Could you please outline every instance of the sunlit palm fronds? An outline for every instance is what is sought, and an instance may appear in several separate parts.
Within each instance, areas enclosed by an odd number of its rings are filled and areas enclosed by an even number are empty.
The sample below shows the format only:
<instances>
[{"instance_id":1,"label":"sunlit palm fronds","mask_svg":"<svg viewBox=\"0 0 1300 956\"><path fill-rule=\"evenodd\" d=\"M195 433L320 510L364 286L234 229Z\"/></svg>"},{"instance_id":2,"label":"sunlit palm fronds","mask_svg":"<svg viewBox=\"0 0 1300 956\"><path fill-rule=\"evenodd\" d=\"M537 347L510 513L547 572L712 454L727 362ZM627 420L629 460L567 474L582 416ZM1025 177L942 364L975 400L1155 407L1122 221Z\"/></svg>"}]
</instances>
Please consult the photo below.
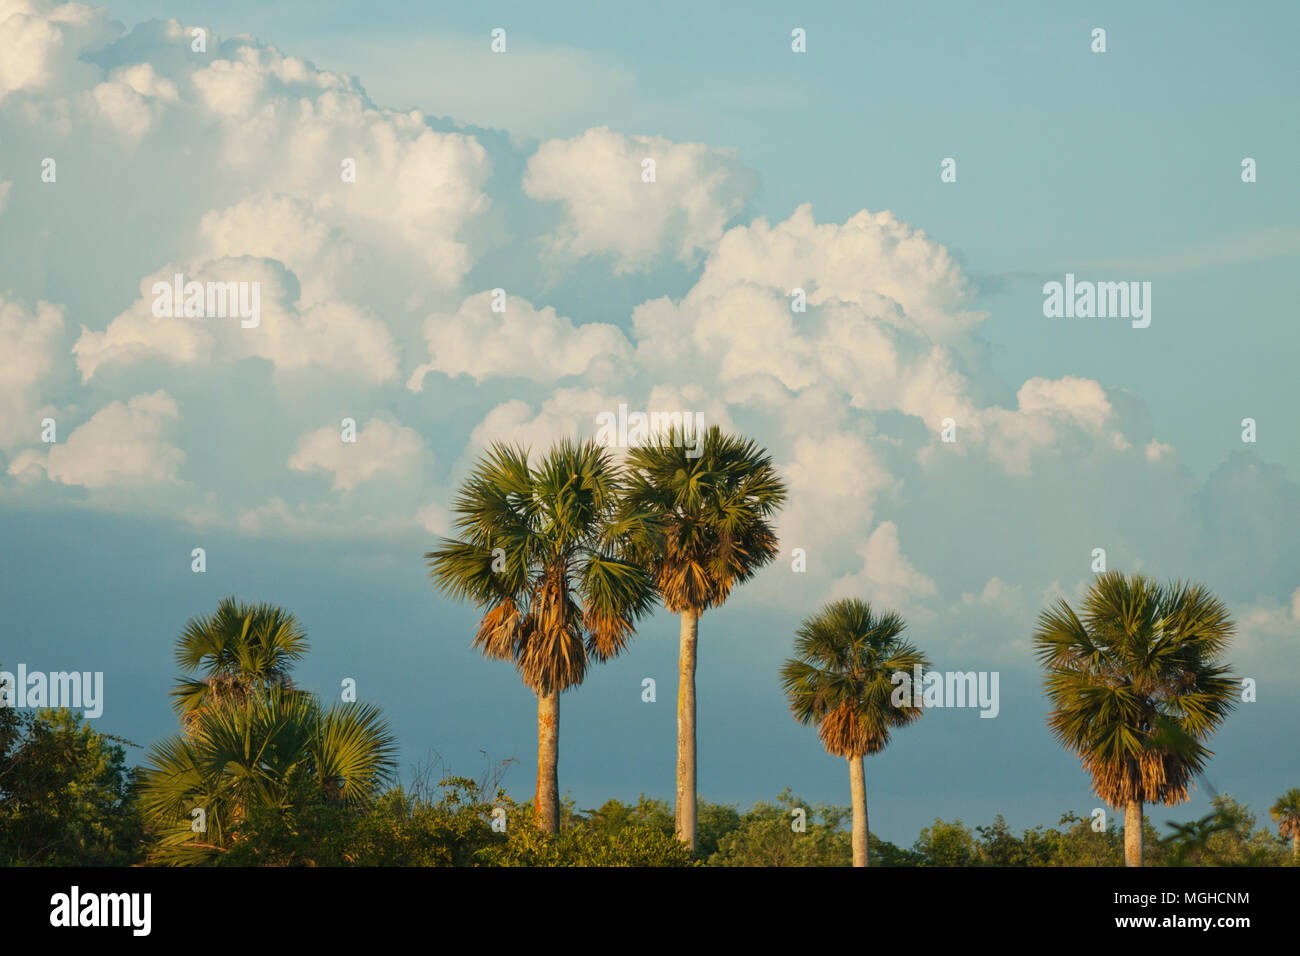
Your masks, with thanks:
<instances>
[{"instance_id":1,"label":"sunlit palm fronds","mask_svg":"<svg viewBox=\"0 0 1300 956\"><path fill-rule=\"evenodd\" d=\"M1300 838L1300 788L1292 788L1283 794L1273 805L1270 809L1270 816L1278 825L1279 834L1285 838L1290 838L1294 840Z\"/></svg>"},{"instance_id":2,"label":"sunlit palm fronds","mask_svg":"<svg viewBox=\"0 0 1300 956\"><path fill-rule=\"evenodd\" d=\"M185 735L166 739L153 747L140 773L142 811L156 838L154 856L158 862L180 865L207 863L230 846L239 823L253 807L285 809L304 797L304 781L323 800L360 806L376 796L391 778L395 765L395 740L375 707L358 703L337 704L326 710L312 694L278 688L246 697L239 705L198 710Z\"/></svg>"},{"instance_id":3,"label":"sunlit palm fronds","mask_svg":"<svg viewBox=\"0 0 1300 956\"><path fill-rule=\"evenodd\" d=\"M608 452L592 441L560 441L534 466L526 449L492 445L463 485L453 505L455 539L445 539L426 556L432 582L450 597L473 601L484 611L473 645L490 658L513 660L525 684L539 694L565 689L583 681L589 662L606 660L624 650L637 620L652 608L653 586L643 569L624 555L619 542L626 529L614 528L621 474Z\"/></svg>"},{"instance_id":4,"label":"sunlit palm fronds","mask_svg":"<svg viewBox=\"0 0 1300 956\"><path fill-rule=\"evenodd\" d=\"M801 723L816 725L827 752L844 757L859 757L879 752L889 743L891 731L918 720L923 713L918 701L910 698L900 704L894 703L896 689L902 685L894 676L902 673L910 683L915 668L929 666L929 660L912 644L901 636L906 626L901 617L892 612L876 613L866 601L851 599L834 602L803 623L796 634L795 657L786 661L780 674L794 717Z\"/></svg>"},{"instance_id":5,"label":"sunlit palm fronds","mask_svg":"<svg viewBox=\"0 0 1300 956\"><path fill-rule=\"evenodd\" d=\"M785 501L786 489L768 454L751 440L724 433L715 426L698 436L674 429L629 452L627 485L617 524L629 557L650 571L666 608L673 612L700 611L723 604L733 588L747 580L778 555L778 542L771 522Z\"/></svg>"},{"instance_id":6,"label":"sunlit palm fronds","mask_svg":"<svg viewBox=\"0 0 1300 956\"><path fill-rule=\"evenodd\" d=\"M1141 575L1129 577L1111 571L1097 578L1083 600L1079 615L1062 599L1041 614L1034 638L1037 655L1046 672L1045 686L1053 708L1047 722L1059 740L1079 755L1100 797L1116 807L1133 801L1175 804L1186 799L1189 785L1212 754L1205 742L1234 706L1236 685L1221 657L1235 630L1225 605L1202 586L1176 582L1162 586Z\"/></svg>"},{"instance_id":7,"label":"sunlit palm fronds","mask_svg":"<svg viewBox=\"0 0 1300 956\"><path fill-rule=\"evenodd\" d=\"M245 605L230 597L221 601L215 614L193 618L188 622L177 643L176 660L178 666L186 675L198 672L202 676L181 678L172 692L173 706L181 717L188 722L191 715L202 708L242 701L248 694L288 683L288 675L292 665L306 653L308 646L305 630L293 614L270 604Z\"/></svg>"}]
</instances>

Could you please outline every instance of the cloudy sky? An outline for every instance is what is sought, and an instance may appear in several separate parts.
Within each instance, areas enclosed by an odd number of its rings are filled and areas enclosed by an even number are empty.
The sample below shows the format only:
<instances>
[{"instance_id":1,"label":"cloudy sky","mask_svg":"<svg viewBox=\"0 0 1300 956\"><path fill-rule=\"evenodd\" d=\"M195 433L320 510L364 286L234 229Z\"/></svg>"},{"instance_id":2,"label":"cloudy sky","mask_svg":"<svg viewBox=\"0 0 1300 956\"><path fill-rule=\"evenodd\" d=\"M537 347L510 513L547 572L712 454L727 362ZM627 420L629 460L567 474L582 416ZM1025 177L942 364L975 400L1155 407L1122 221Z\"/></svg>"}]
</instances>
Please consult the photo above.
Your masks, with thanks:
<instances>
[{"instance_id":1,"label":"cloudy sky","mask_svg":"<svg viewBox=\"0 0 1300 956\"><path fill-rule=\"evenodd\" d=\"M776 674L800 621L831 598L854 595L903 612L913 638L942 669L1000 672L1000 715L934 710L867 765L873 831L905 843L936 816L1031 826L1098 806L1083 771L1049 736L1029 636L1045 602L1086 589L1097 547L1111 568L1202 580L1230 603L1240 627L1231 662L1260 689L1221 730L1205 784L1263 808L1300 776L1300 461L1295 278L1300 251L1294 4L1259 4L1231 16L1208 4L911 6L868 10L857 4L407 4L120 2L107 9L37 0L0 0L0 665L105 672L104 729L147 745L171 730L172 643L186 621L229 594L286 605L305 621L314 649L298 671L304 685L332 696L346 676L385 710L400 737L406 769L435 751L459 774L514 756L507 786L531 793L536 704L509 668L469 650L475 614L432 591L420 557L445 530L454 488L485 444L594 434L595 415L618 408L698 412L767 446L792 489L780 526L783 557L700 624L700 786L704 799L749 804L789 786L811 801L848 802L844 765L788 717ZM560 784L581 804L672 794L677 622L662 612L644 624L631 651L564 697ZM1151 283L1149 328L1116 318L1045 318L1043 284L1078 280ZM260 323L155 316L153 284L186 280L260 283ZM641 701L642 678L659 682L658 702ZM1207 787L1173 817L1203 812ZM358 423L354 445L338 439L344 417Z\"/></svg>"}]
</instances>

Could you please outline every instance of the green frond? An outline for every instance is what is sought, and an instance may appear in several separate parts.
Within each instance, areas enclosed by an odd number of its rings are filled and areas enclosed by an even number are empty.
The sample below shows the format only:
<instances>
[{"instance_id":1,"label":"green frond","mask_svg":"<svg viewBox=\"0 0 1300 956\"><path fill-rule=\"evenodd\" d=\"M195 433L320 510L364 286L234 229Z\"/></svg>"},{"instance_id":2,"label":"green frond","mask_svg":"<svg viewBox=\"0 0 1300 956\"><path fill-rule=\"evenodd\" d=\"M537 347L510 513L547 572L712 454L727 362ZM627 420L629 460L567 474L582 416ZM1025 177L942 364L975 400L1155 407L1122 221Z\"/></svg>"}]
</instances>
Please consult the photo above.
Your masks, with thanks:
<instances>
[{"instance_id":1,"label":"green frond","mask_svg":"<svg viewBox=\"0 0 1300 956\"><path fill-rule=\"evenodd\" d=\"M1079 615L1062 599L1040 614L1034 638L1036 654L1045 672L1045 689L1052 706L1047 723L1059 742L1077 753L1093 779L1098 795L1116 807L1130 801L1176 803L1186 799L1188 787L1212 754L1204 744L1236 704L1236 684L1227 665L1219 660L1235 630L1225 605L1201 585L1178 582L1161 585L1144 576L1109 572L1098 576L1081 602Z\"/></svg>"},{"instance_id":2,"label":"green frond","mask_svg":"<svg viewBox=\"0 0 1300 956\"><path fill-rule=\"evenodd\" d=\"M782 684L795 719L804 724L816 724L826 749L837 756L857 757L878 752L889 744L891 731L920 719L922 708L913 702L895 702L895 690L901 686L895 675L902 674L910 681L914 667L929 667L929 660L913 645L901 637L906 623L894 612L875 613L867 602L851 599L833 602L802 624L795 635L795 658L787 659L781 670Z\"/></svg>"}]
</instances>

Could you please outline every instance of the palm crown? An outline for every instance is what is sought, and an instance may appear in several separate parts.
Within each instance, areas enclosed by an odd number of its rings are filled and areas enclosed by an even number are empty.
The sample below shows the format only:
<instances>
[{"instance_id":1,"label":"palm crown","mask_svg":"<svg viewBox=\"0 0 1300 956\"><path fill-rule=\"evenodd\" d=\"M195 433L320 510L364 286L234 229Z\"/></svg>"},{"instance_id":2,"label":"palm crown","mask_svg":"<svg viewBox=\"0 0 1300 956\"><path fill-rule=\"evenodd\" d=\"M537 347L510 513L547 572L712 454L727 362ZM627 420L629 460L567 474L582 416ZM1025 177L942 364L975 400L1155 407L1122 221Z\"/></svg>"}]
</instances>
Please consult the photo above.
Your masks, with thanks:
<instances>
[{"instance_id":1,"label":"palm crown","mask_svg":"<svg viewBox=\"0 0 1300 956\"><path fill-rule=\"evenodd\" d=\"M1300 839L1300 788L1292 788L1282 795L1270 809L1270 816L1278 825L1280 835L1285 838Z\"/></svg>"},{"instance_id":2,"label":"palm crown","mask_svg":"<svg viewBox=\"0 0 1300 956\"><path fill-rule=\"evenodd\" d=\"M1041 614L1034 639L1040 661L1046 671L1046 689L1053 708L1048 723L1061 742L1078 753L1101 798L1117 807L1133 801L1173 804L1185 800L1192 777L1201 772L1212 753L1204 743L1235 705L1235 685L1220 657L1235 631L1225 605L1202 586L1175 582L1161 586L1142 576L1107 572L1095 581L1083 601L1079 617L1063 599Z\"/></svg>"},{"instance_id":3,"label":"palm crown","mask_svg":"<svg viewBox=\"0 0 1300 956\"><path fill-rule=\"evenodd\" d=\"M202 672L199 678L180 678L172 694L174 707L185 720L204 707L230 700L242 700L252 692L276 686L288 686L288 673L293 663L304 655L308 646L304 629L296 617L282 608L267 604L245 605L231 597L221 600L215 615L195 617L188 622L177 643L176 660L178 667L185 673Z\"/></svg>"},{"instance_id":4,"label":"palm crown","mask_svg":"<svg viewBox=\"0 0 1300 956\"><path fill-rule=\"evenodd\" d=\"M654 591L642 568L618 555L616 542L626 529L614 520L620 475L608 453L591 441L578 444L564 440L535 467L530 467L527 450L494 444L464 484L454 505L456 538L427 554L432 581L453 598L470 599L486 609L473 644L488 657L514 661L523 681L537 693L559 692L582 681L590 660L604 661L624 649L636 619L650 610Z\"/></svg>"},{"instance_id":5,"label":"palm crown","mask_svg":"<svg viewBox=\"0 0 1300 956\"><path fill-rule=\"evenodd\" d=\"M892 700L896 685L894 674L906 673L910 682L914 667L928 667L929 661L911 643L901 637L906 625L900 616L892 612L876 614L868 603L855 599L836 601L802 624L795 637L796 658L787 660L780 674L794 717L803 724L816 723L827 752L849 758L877 753L889 743L891 730L919 719L922 709L914 702L896 706Z\"/></svg>"},{"instance_id":6,"label":"palm crown","mask_svg":"<svg viewBox=\"0 0 1300 956\"><path fill-rule=\"evenodd\" d=\"M768 455L751 440L725 434L715 425L700 436L688 436L674 429L648 444L631 449L628 456L629 477L621 511L621 530L625 535L629 554L649 569L666 608L675 613L687 610L701 611L724 603L735 585L744 582L779 553L777 539L770 520L784 503L786 490ZM699 440L699 457L688 455L687 437Z\"/></svg>"},{"instance_id":7,"label":"palm crown","mask_svg":"<svg viewBox=\"0 0 1300 956\"><path fill-rule=\"evenodd\" d=\"M375 706L357 702L341 703L324 710L314 695L278 688L252 694L232 706L210 706L196 712L185 736L165 739L153 747L141 774L142 809L159 841L155 856L160 863L187 864L207 862L230 846L236 829L252 808L285 809L312 791L326 801L356 805L368 803L391 777L395 764L395 741ZM203 810L203 829L195 835L193 810Z\"/></svg>"}]
</instances>

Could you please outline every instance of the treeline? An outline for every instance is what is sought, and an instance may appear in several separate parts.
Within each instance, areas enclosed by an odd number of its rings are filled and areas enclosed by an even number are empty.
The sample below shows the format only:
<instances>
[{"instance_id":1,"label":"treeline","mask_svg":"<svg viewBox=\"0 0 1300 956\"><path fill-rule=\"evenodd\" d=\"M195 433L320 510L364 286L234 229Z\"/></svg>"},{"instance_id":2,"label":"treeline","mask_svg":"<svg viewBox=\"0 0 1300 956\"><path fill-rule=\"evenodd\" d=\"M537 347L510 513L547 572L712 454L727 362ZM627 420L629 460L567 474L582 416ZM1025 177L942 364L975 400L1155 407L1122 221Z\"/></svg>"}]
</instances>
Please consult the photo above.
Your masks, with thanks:
<instances>
[{"instance_id":1,"label":"treeline","mask_svg":"<svg viewBox=\"0 0 1300 956\"><path fill-rule=\"evenodd\" d=\"M210 859L217 866L692 866L689 852L675 836L672 805L644 797L632 804L611 800L594 809L579 809L570 799L561 800L561 829L554 835L537 829L532 801L515 802L499 786L500 772L475 780L424 771L406 786L391 786L369 803L357 805L304 791L300 803L253 805L225 830L226 849ZM70 711L1 709L0 714L0 866L117 866L167 863L166 834L151 826L142 807L138 774L127 766L126 741L98 732ZM1000 816L986 826L936 820L908 848L871 836L872 866L1119 866L1124 864L1123 836L1113 819L1098 833L1091 819L1065 814L1057 826L1013 831ZM850 866L852 859L849 807L808 804L787 791L771 802L760 802L744 812L733 806L699 801L696 866ZM1215 798L1211 815L1159 831L1145 820L1147 866L1295 866L1288 840L1260 826L1248 808L1226 795Z\"/></svg>"},{"instance_id":2,"label":"treeline","mask_svg":"<svg viewBox=\"0 0 1300 956\"><path fill-rule=\"evenodd\" d=\"M538 786L531 801L516 804L496 781L443 777L404 788L395 784L397 742L377 705L355 700L355 686L331 702L295 686L292 670L310 647L301 621L284 607L227 600L187 622L176 643L177 681L171 693L179 732L153 744L138 771L127 771L120 743L64 715L3 712L0 743L0 848L4 861L194 865L786 865L1120 865L1267 865L1300 859L1300 787L1286 791L1269 810L1278 834L1257 828L1250 812L1224 796L1210 815L1157 832L1145 821L1144 806L1181 804L1211 758L1210 740L1245 695L1224 656L1236 629L1226 604L1203 585L1110 571L1098 574L1076 608L1061 598L1041 611L1032 638L1050 705L1047 725L1060 744L1077 754L1099 800L1120 812L1105 821L1063 816L1057 826L1013 833L1000 818L985 827L935 821L906 849L869 836L865 761L931 707L929 677L915 689L895 680L931 668L930 658L906 637L903 617L860 598L837 599L806 617L778 674L794 719L814 727L827 752L848 761L851 807L803 807L788 794L745 811L698 802L695 711L699 622L780 553L773 522L787 491L764 448L713 427L696 437L672 433L629 451L624 464L591 441L561 440L536 459L524 448L495 445L480 458L452 505L454 534L425 555L433 584L449 598L474 603L481 615L471 643L488 658L511 663L538 703ZM680 617L676 784L673 807L652 800L579 811L562 799L558 776L560 696L583 682L594 666L628 650L640 621L659 606Z\"/></svg>"}]
</instances>

